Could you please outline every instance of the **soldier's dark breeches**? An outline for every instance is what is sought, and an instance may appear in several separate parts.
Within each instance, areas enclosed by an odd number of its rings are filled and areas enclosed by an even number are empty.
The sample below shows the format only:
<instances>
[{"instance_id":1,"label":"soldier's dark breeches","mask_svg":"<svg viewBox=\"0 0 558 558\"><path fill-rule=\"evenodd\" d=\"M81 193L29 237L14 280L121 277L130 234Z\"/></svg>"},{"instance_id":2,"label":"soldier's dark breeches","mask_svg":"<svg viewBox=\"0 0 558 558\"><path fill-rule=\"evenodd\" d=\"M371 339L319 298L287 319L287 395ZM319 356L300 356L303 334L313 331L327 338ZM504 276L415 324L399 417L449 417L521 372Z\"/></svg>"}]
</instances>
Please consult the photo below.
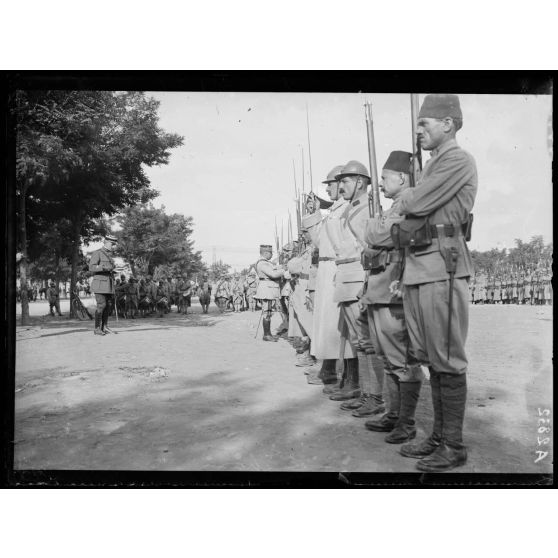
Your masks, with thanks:
<instances>
[{"instance_id":1,"label":"soldier's dark breeches","mask_svg":"<svg viewBox=\"0 0 558 558\"><path fill-rule=\"evenodd\" d=\"M450 359L447 358L448 339L449 281L441 281L417 285L405 285L403 291L403 301L406 325L412 345L412 352L418 361L431 367L437 372L453 374L462 374L466 372L468 363L465 351L465 343L467 338L469 309L468 298L468 286L467 279L461 278L454 281L453 302L450 347Z\"/></svg>"},{"instance_id":2,"label":"soldier's dark breeches","mask_svg":"<svg viewBox=\"0 0 558 558\"><path fill-rule=\"evenodd\" d=\"M95 295L97 306L97 310L101 317L101 327L104 327L108 321L108 318L112 310L113 302L113 295L109 294L105 294L95 293Z\"/></svg>"}]
</instances>

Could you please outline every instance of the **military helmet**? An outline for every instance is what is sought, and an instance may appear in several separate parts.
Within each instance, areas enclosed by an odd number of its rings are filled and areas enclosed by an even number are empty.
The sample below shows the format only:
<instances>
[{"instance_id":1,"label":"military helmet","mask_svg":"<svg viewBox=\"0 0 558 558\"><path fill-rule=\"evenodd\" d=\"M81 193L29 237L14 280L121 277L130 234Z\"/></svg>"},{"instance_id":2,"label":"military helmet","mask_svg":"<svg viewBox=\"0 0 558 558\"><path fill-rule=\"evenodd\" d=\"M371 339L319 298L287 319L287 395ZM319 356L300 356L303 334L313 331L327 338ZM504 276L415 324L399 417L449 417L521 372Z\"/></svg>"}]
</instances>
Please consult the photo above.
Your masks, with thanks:
<instances>
[{"instance_id":1,"label":"military helmet","mask_svg":"<svg viewBox=\"0 0 558 558\"><path fill-rule=\"evenodd\" d=\"M339 172L335 177L338 180L346 176L352 176L357 175L365 177L370 179L369 173L366 167L361 163L355 160L351 160L345 165L342 168Z\"/></svg>"},{"instance_id":2,"label":"military helmet","mask_svg":"<svg viewBox=\"0 0 558 558\"><path fill-rule=\"evenodd\" d=\"M326 184L337 181L337 175L341 172L344 167L344 165L338 165L333 168L328 174L326 178L327 179L321 182L324 184Z\"/></svg>"}]
</instances>

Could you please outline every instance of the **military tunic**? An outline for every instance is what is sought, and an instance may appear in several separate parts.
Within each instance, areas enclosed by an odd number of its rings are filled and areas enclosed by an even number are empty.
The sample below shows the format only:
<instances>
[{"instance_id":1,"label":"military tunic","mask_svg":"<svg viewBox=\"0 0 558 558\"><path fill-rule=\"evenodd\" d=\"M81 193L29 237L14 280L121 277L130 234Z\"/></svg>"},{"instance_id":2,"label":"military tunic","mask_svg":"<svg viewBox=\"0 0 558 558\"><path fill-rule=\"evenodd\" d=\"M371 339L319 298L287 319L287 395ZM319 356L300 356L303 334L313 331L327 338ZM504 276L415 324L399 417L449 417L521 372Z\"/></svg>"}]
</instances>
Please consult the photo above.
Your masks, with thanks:
<instances>
[{"instance_id":1,"label":"military tunic","mask_svg":"<svg viewBox=\"0 0 558 558\"><path fill-rule=\"evenodd\" d=\"M283 270L278 266L265 259L260 259L256 264L256 271L258 279L258 284L254 298L258 300L269 300L273 301L278 299L281 295L280 285L279 281L283 275Z\"/></svg>"},{"instance_id":2,"label":"military tunic","mask_svg":"<svg viewBox=\"0 0 558 558\"><path fill-rule=\"evenodd\" d=\"M421 370L409 349L410 341L405 320L402 298L390 290L391 283L400 279L402 272L402 257L399 251L395 250L390 232L392 225L405 219L400 213L400 195L394 199L392 206L378 219L374 218L369 220L366 229L366 243L372 248L370 255L378 259L378 264L382 261L382 266L369 271L366 288L360 303L366 304L369 330L372 344L383 358L386 372L396 375L401 382L422 382L423 375Z\"/></svg>"},{"instance_id":3,"label":"military tunic","mask_svg":"<svg viewBox=\"0 0 558 558\"><path fill-rule=\"evenodd\" d=\"M314 314L312 340L312 351L318 359L338 359L340 351L340 340L339 329L340 311L339 304L334 301L336 266L335 262L336 254L332 241L334 231L339 231L337 222L347 206L348 201L341 198L334 202L327 215L323 218L319 211L304 216L301 221L308 230L313 244L319 251L319 260L316 278L316 288L314 302ZM345 358L354 358L356 354L352 345L347 342L344 348Z\"/></svg>"},{"instance_id":4,"label":"military tunic","mask_svg":"<svg viewBox=\"0 0 558 558\"><path fill-rule=\"evenodd\" d=\"M89 263L89 271L94 273L93 279L91 285L91 290L96 294L114 294L114 286L113 271L115 267L114 261L108 251L102 248L92 253Z\"/></svg>"},{"instance_id":5,"label":"military tunic","mask_svg":"<svg viewBox=\"0 0 558 558\"><path fill-rule=\"evenodd\" d=\"M422 173L416 187L405 190L401 196L401 214L428 218L431 225L454 224L455 234L451 237L444 235L432 239L431 245L424 248L407 248L403 281L404 285L403 296L406 319L416 358L429 365L437 372L461 374L466 372L468 363L465 351L465 345L468 328L468 279L473 273L473 263L463 235L460 229L462 223L466 222L474 204L478 183L476 165L472 156L458 146L457 142L452 138L433 152ZM449 297L449 277L441 250L450 247L455 248L458 254L453 293L452 325L449 360L447 357Z\"/></svg>"}]
</instances>

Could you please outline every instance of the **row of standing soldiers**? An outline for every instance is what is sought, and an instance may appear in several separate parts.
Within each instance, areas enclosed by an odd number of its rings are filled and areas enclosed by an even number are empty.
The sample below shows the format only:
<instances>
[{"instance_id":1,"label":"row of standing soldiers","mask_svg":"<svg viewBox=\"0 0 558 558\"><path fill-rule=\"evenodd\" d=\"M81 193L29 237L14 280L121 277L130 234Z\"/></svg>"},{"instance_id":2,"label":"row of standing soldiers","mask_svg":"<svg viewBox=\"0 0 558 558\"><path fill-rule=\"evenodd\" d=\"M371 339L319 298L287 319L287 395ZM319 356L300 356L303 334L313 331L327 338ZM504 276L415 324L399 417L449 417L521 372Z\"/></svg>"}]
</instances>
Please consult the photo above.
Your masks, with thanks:
<instances>
[{"instance_id":1,"label":"row of standing soldiers","mask_svg":"<svg viewBox=\"0 0 558 558\"><path fill-rule=\"evenodd\" d=\"M303 248L285 264L272 262L272 245L261 245L256 269L259 280L256 297L262 304L264 341L276 341L285 334L312 365L307 371L324 386L322 391L354 416L367 418L365 425L370 431L387 433L386 443L401 444L400 454L416 459L419 471L445 471L466 463L467 454L462 435L466 401L466 374L468 362L465 351L468 322L469 279L474 269L466 241L470 238L471 212L477 190L477 173L474 158L458 146L455 137L463 122L459 99L456 95L427 95L421 107L417 123L417 141L432 154L415 186L411 187L412 153L393 151L382 168L381 193L394 202L389 209L376 217L369 210L367 188L372 180L365 166L356 160L333 168L324 182L332 203L326 216L319 211L320 199L314 196L302 221ZM424 376L422 366L428 366L433 408L432 434L419 443L411 443L416 436L415 413ZM294 286L286 309L281 291L281 281L287 278ZM276 336L271 331L271 317L276 310L284 319Z\"/></svg>"},{"instance_id":2,"label":"row of standing soldiers","mask_svg":"<svg viewBox=\"0 0 558 558\"><path fill-rule=\"evenodd\" d=\"M551 305L553 292L552 287L552 278L549 268L544 268L533 272L529 271L524 273L495 276L480 274L476 275L469 285L470 293L470 302L476 304L502 304Z\"/></svg>"}]
</instances>

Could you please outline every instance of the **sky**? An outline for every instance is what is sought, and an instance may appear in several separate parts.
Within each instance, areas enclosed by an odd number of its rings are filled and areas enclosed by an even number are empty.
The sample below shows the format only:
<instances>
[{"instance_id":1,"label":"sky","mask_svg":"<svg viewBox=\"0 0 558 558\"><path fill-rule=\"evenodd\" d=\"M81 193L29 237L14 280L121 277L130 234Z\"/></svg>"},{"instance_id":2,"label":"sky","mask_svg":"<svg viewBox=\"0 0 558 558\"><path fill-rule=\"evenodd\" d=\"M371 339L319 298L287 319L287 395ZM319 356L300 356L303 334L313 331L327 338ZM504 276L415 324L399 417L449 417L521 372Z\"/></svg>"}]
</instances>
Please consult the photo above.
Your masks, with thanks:
<instances>
[{"instance_id":1,"label":"sky","mask_svg":"<svg viewBox=\"0 0 558 558\"><path fill-rule=\"evenodd\" d=\"M201 250L205 262L211 264L214 256L239 271L257 260L260 244L275 244L274 231L276 218L280 236L283 222L285 243L289 210L296 230L293 160L295 165L297 186L309 190L311 181L315 192L327 199L322 181L333 167L355 159L369 166L363 103L367 100L372 103L378 172L392 150L412 150L410 95L400 94L150 92L160 103L160 125L164 130L185 136L183 147L172 150L168 165L145 169L154 187L161 194L153 201L156 207L165 206L167 213L180 213L194 218L194 249ZM516 237L527 241L534 235L543 235L546 243L552 241L552 99L550 95L478 95L459 95L465 123L457 136L458 143L476 158L479 180L479 188L473 212L475 216L471 249L512 248ZM310 132L311 174L307 130L307 106ZM382 207L387 208L391 203L382 197Z\"/></svg>"}]
</instances>

